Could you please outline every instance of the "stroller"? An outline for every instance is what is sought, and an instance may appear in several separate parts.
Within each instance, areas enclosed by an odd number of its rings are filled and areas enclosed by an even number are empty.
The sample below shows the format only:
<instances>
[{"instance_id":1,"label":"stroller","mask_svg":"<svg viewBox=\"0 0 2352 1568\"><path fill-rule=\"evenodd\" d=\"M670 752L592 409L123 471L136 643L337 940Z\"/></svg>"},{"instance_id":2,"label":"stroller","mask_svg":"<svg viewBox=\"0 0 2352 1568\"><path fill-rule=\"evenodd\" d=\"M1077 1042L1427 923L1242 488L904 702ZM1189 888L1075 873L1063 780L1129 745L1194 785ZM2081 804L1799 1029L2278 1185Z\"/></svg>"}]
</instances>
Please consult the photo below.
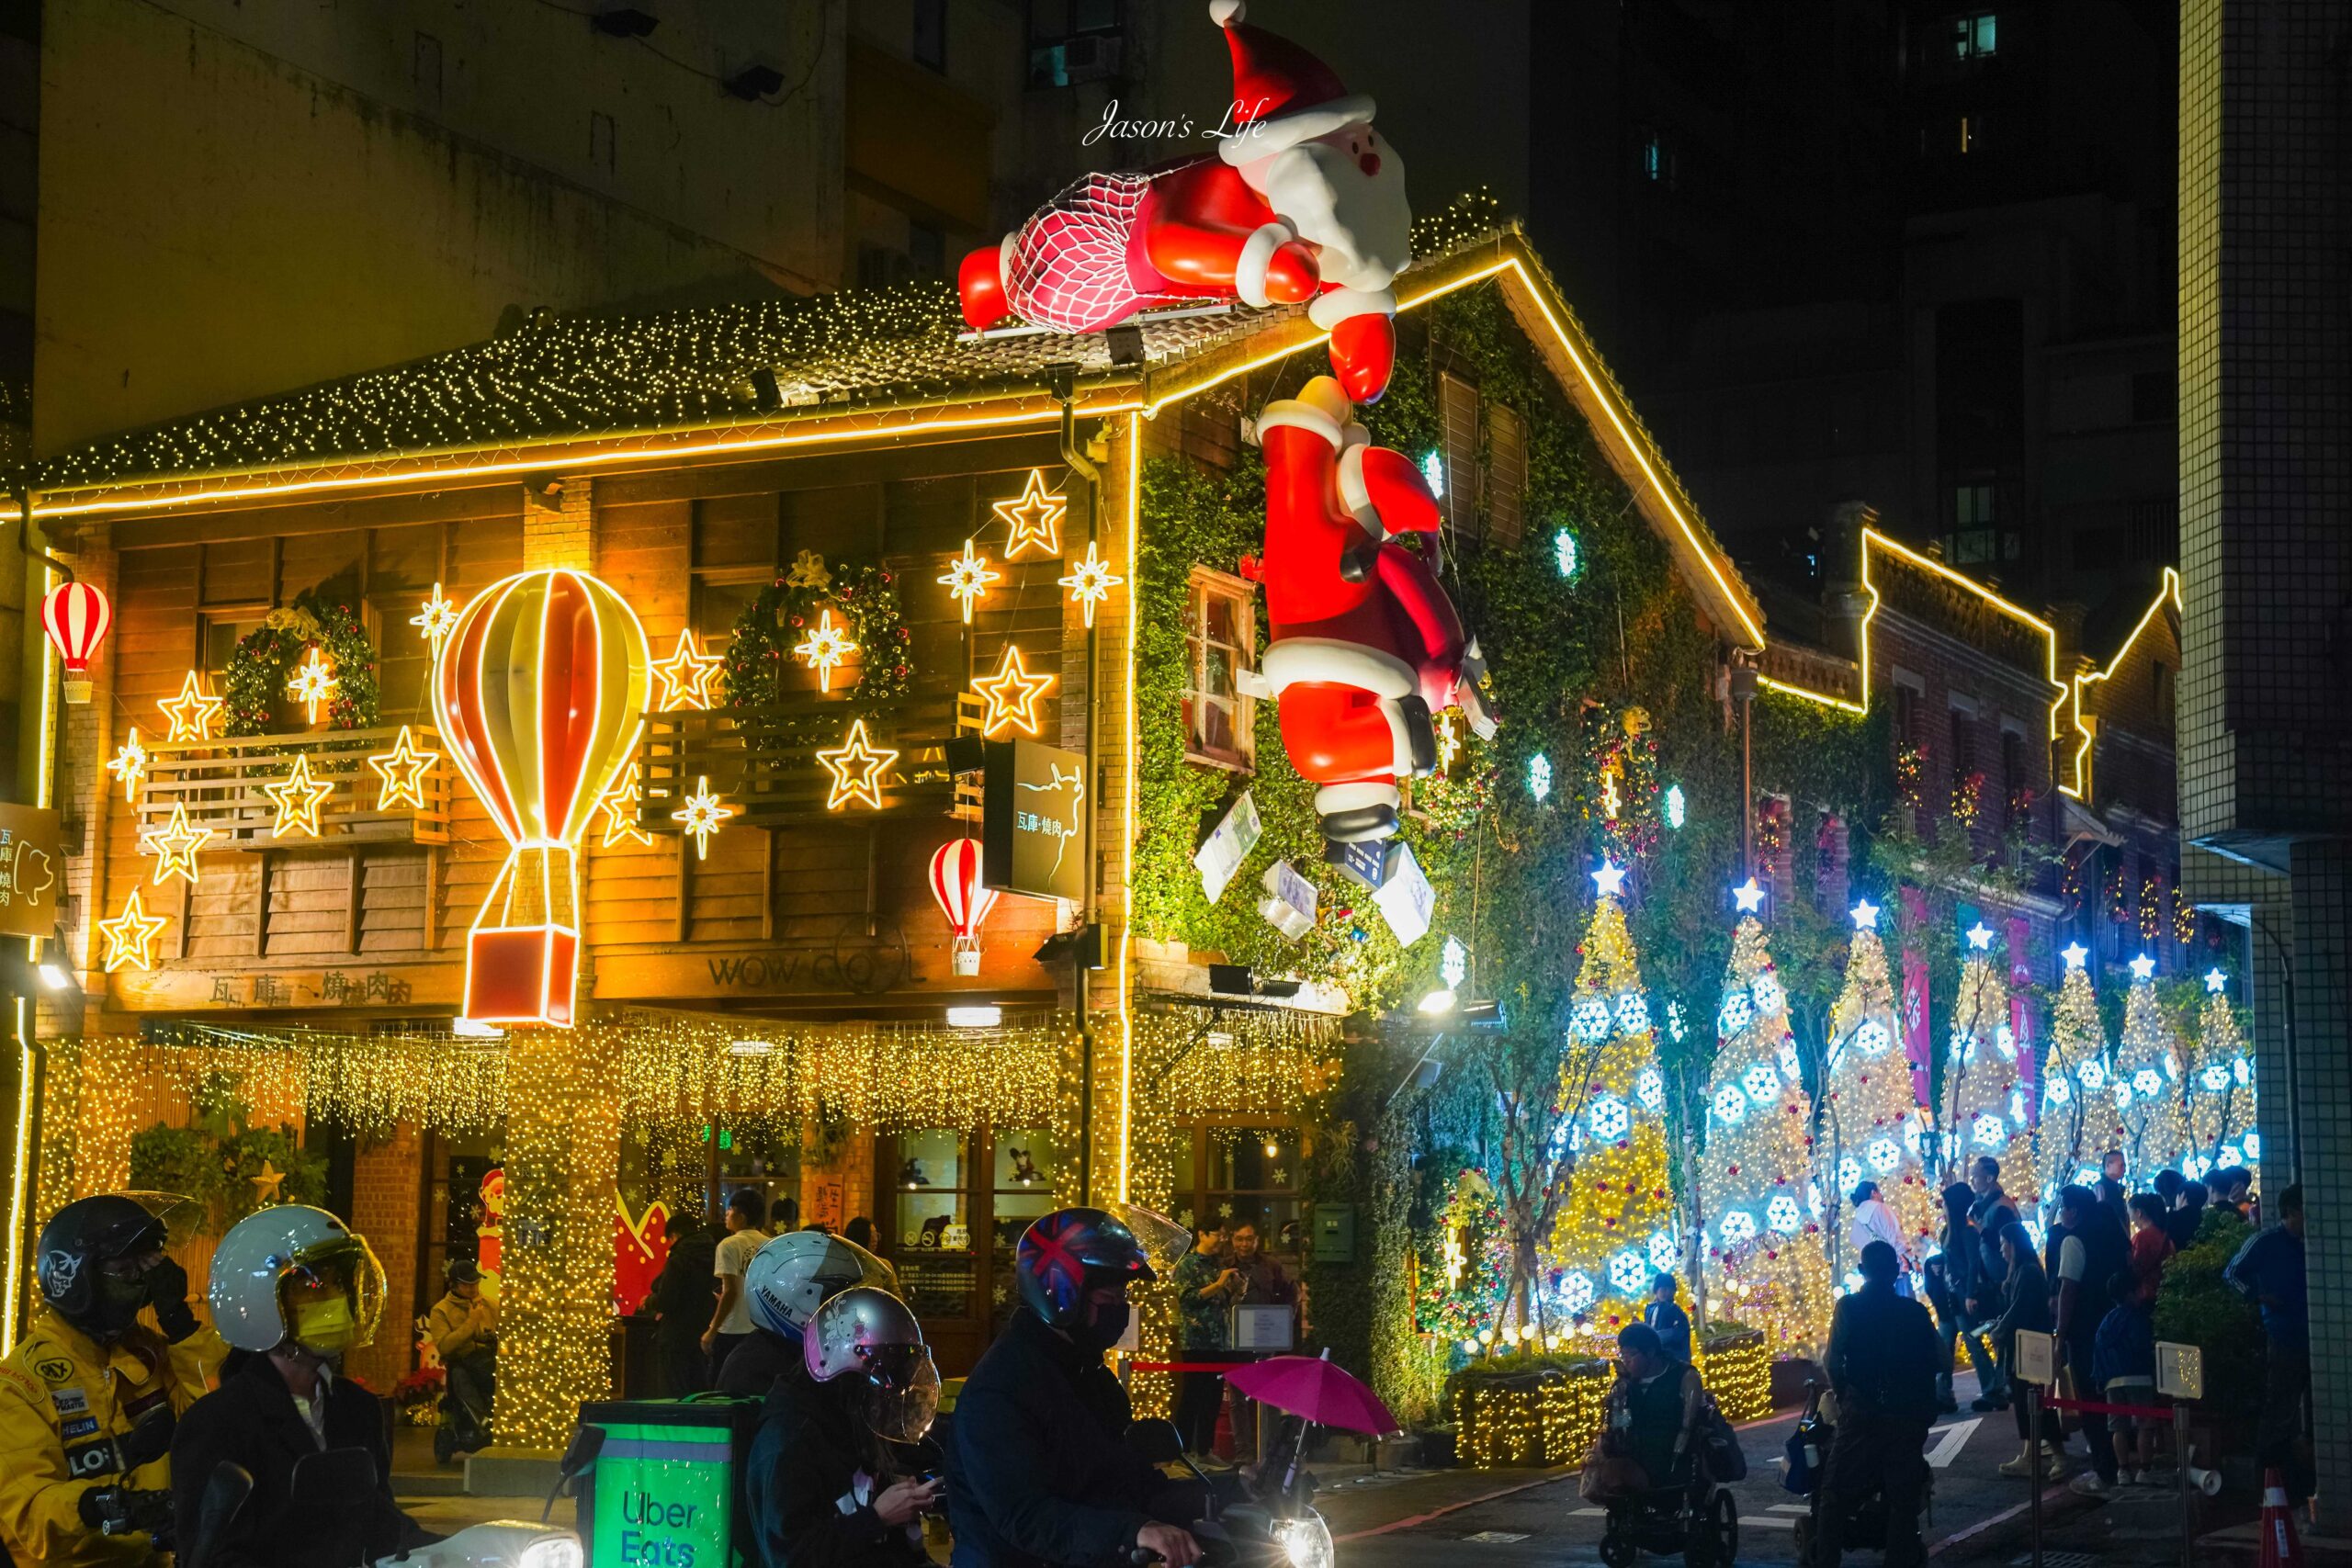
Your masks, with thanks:
<instances>
[{"instance_id":1,"label":"stroller","mask_svg":"<svg viewBox=\"0 0 2352 1568\"><path fill-rule=\"evenodd\" d=\"M1826 1484L1826 1462L1835 1436L1834 1398L1825 1410L1826 1387L1817 1378L1806 1380L1807 1404L1788 1442L1784 1485L1810 1504L1810 1513L1795 1520L1793 1542L1798 1568L1838 1568L1837 1563L1821 1559L1815 1551L1823 1533L1824 1511L1830 1506ZM1839 1521L1836 1537L1845 1549L1872 1549L1885 1540L1887 1519L1884 1495L1876 1491L1856 1501ZM1928 1470L1922 1492L1923 1516L1932 1508L1933 1472Z\"/></svg>"}]
</instances>

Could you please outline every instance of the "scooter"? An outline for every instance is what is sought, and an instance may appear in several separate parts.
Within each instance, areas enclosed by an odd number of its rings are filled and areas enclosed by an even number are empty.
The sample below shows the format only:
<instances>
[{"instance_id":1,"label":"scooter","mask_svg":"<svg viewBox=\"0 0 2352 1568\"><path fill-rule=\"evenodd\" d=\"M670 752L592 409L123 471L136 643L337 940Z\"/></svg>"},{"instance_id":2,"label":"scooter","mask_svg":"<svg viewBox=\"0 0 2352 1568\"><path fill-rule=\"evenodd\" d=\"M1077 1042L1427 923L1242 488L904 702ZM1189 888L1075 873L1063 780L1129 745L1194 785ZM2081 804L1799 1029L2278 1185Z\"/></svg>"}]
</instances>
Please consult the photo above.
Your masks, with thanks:
<instances>
[{"instance_id":1,"label":"scooter","mask_svg":"<svg viewBox=\"0 0 2352 1568\"><path fill-rule=\"evenodd\" d=\"M1208 1568L1335 1568L1335 1548L1327 1524L1312 1505L1314 1481L1296 1464L1296 1447L1279 1481L1271 1484L1273 1461L1261 1470L1258 1489L1241 1491L1238 1475L1222 1486L1199 1470L1186 1451L1179 1429L1165 1418L1133 1422L1125 1437L1129 1450L1155 1464L1180 1462L1205 1490L1205 1516L1187 1528L1201 1547ZM1138 1547L1129 1552L1130 1562L1139 1565L1163 1561L1156 1551ZM1306 1434L1302 1427L1296 1445L1303 1448Z\"/></svg>"},{"instance_id":2,"label":"scooter","mask_svg":"<svg viewBox=\"0 0 2352 1568\"><path fill-rule=\"evenodd\" d=\"M547 1523L555 1500L593 1463L605 1436L604 1427L578 1428L559 1465L559 1477L537 1524L502 1519L469 1527L437 1542L379 1559L371 1568L583 1568L583 1550L577 1533ZM338 1449L303 1457L295 1467L290 1487L296 1499L328 1506L374 1491L377 1479L373 1459L362 1449ZM223 1462L207 1481L192 1540L177 1560L183 1568L202 1568L214 1545L251 1496L254 1480L243 1466Z\"/></svg>"}]
</instances>

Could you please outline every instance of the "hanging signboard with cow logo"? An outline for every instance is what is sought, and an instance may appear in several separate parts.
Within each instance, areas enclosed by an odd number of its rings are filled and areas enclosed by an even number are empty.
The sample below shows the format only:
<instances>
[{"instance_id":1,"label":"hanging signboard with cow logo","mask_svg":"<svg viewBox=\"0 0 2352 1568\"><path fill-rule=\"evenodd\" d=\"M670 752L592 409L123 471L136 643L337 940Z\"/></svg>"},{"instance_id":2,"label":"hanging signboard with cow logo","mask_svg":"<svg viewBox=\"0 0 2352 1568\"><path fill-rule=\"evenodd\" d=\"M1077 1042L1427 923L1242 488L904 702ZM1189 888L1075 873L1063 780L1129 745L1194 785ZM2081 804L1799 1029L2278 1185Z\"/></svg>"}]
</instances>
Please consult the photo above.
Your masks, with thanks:
<instances>
[{"instance_id":1,"label":"hanging signboard with cow logo","mask_svg":"<svg viewBox=\"0 0 2352 1568\"><path fill-rule=\"evenodd\" d=\"M56 810L0 804L0 934L27 937L48 937L57 923L62 866L60 818Z\"/></svg>"},{"instance_id":2,"label":"hanging signboard with cow logo","mask_svg":"<svg viewBox=\"0 0 2352 1568\"><path fill-rule=\"evenodd\" d=\"M1084 812L1091 808L1084 754L1033 741L988 742L985 754L983 806L983 870L988 887L1035 897L1080 901L1085 893Z\"/></svg>"}]
</instances>

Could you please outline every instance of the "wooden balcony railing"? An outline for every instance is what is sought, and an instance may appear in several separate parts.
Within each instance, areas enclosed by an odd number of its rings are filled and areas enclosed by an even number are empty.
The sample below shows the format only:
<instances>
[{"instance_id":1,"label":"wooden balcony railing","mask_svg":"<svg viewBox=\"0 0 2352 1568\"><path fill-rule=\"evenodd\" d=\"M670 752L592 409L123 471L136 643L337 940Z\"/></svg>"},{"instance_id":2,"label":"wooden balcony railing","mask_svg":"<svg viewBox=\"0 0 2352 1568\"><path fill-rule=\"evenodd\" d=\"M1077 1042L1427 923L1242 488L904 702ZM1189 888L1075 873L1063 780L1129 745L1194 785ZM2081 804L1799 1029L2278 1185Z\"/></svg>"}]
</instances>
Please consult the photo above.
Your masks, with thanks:
<instances>
[{"instance_id":1,"label":"wooden balcony railing","mask_svg":"<svg viewBox=\"0 0 2352 1568\"><path fill-rule=\"evenodd\" d=\"M948 770L946 747L953 733L977 733L978 699L967 692L951 711L944 702L911 704L865 721L870 746L899 753L880 773L881 809L854 805L831 811L826 805L834 779L816 753L842 745L856 715L842 703L805 700L760 708L669 711L647 716L639 753L642 784L639 826L648 832L677 833L683 829L673 816L702 778L737 815L729 823L775 828L828 820L979 814L978 780L961 783Z\"/></svg>"},{"instance_id":2,"label":"wooden balcony railing","mask_svg":"<svg viewBox=\"0 0 2352 1568\"><path fill-rule=\"evenodd\" d=\"M136 810L141 839L169 825L176 806L185 805L189 825L214 832L202 852L233 850L298 851L313 847L346 849L356 843L447 844L449 838L451 766L438 731L424 726L408 726L413 750L437 755L419 774L421 803L378 809L384 781L368 759L392 754L401 728L397 727L243 737L193 742L151 742L148 776L140 787ZM279 812L266 788L288 780L299 754L308 756L311 776L332 790L319 804L317 838L293 830L272 836Z\"/></svg>"}]
</instances>

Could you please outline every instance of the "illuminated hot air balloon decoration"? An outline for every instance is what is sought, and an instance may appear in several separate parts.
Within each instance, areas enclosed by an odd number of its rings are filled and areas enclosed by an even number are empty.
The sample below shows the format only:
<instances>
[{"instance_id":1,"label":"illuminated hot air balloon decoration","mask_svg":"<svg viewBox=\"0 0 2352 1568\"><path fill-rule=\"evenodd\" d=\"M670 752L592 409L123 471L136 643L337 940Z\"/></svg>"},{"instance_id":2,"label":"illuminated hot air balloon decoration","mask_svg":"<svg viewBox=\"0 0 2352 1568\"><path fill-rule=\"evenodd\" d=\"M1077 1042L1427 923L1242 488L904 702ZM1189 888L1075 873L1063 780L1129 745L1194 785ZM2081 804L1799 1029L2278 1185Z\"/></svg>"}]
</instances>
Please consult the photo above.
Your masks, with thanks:
<instances>
[{"instance_id":1,"label":"illuminated hot air balloon decoration","mask_svg":"<svg viewBox=\"0 0 2352 1568\"><path fill-rule=\"evenodd\" d=\"M980 952L978 932L998 897L997 892L982 886L981 848L976 840L960 838L944 844L933 857L930 871L932 889L954 933L953 971L958 976L971 976L978 974Z\"/></svg>"},{"instance_id":2,"label":"illuminated hot air balloon decoration","mask_svg":"<svg viewBox=\"0 0 2352 1568\"><path fill-rule=\"evenodd\" d=\"M65 703L78 705L89 703L93 687L87 667L111 626L112 609L104 592L78 581L63 582L49 592L42 603L42 623L63 664L62 692Z\"/></svg>"},{"instance_id":3,"label":"illuminated hot air balloon decoration","mask_svg":"<svg viewBox=\"0 0 2352 1568\"><path fill-rule=\"evenodd\" d=\"M596 807L628 761L646 708L650 684L648 643L633 610L612 588L587 573L549 568L518 574L492 585L467 605L442 641L435 671L434 708L454 760L512 847L469 934L465 1018L490 1023L571 1025L579 933L577 849Z\"/></svg>"}]
</instances>

